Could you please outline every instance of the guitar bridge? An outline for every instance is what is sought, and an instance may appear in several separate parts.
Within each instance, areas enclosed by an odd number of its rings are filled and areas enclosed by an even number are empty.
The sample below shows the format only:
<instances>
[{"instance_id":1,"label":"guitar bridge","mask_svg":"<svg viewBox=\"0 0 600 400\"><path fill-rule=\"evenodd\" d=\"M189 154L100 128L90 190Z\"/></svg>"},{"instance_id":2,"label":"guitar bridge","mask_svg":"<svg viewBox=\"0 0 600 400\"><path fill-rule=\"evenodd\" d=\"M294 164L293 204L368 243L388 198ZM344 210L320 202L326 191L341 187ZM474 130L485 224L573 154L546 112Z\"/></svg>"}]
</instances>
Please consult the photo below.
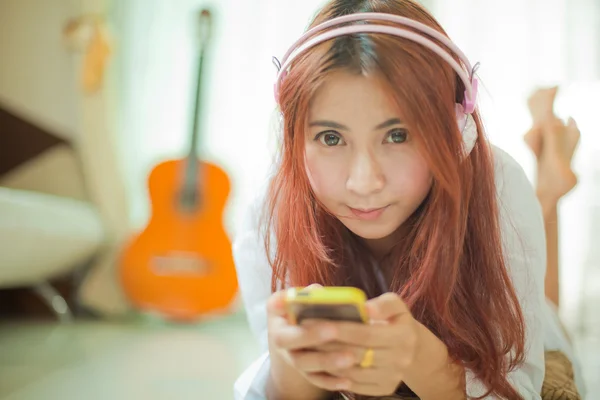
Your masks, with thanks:
<instances>
[{"instance_id":1,"label":"guitar bridge","mask_svg":"<svg viewBox=\"0 0 600 400\"><path fill-rule=\"evenodd\" d=\"M196 276L203 277L208 275L211 269L207 260L193 253L180 252L162 256L157 256L153 258L152 268L155 273L160 276Z\"/></svg>"}]
</instances>

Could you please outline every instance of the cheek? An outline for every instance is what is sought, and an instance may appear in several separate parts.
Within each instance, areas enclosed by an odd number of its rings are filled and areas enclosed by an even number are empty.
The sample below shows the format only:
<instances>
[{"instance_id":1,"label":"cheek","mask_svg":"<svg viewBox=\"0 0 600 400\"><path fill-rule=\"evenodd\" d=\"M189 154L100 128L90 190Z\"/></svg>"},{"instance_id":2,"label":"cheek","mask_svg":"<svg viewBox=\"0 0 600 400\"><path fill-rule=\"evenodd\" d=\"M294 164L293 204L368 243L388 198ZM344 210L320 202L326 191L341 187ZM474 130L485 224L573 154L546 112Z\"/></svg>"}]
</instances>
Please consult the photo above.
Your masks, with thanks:
<instances>
[{"instance_id":1,"label":"cheek","mask_svg":"<svg viewBox=\"0 0 600 400\"><path fill-rule=\"evenodd\" d=\"M395 152L384 155L379 161L385 176L386 183L383 192L384 197L392 201L397 200L407 208L417 207L424 199L429 192L432 184L432 178L430 170L424 159L415 151L404 151L399 154ZM342 201L347 195L345 184L347 176L347 167L349 160L345 159L343 152L323 155L321 149L317 149L307 145L305 155L305 167L312 188L317 198L327 205L332 205L332 201Z\"/></svg>"},{"instance_id":2,"label":"cheek","mask_svg":"<svg viewBox=\"0 0 600 400\"><path fill-rule=\"evenodd\" d=\"M316 149L311 148L311 146L307 146L305 156L305 167L312 188L318 199L325 202L328 199L339 197L343 191L345 175L343 169L345 162L334 155L329 155L325 156Z\"/></svg>"},{"instance_id":3,"label":"cheek","mask_svg":"<svg viewBox=\"0 0 600 400\"><path fill-rule=\"evenodd\" d=\"M386 169L389 172L386 174L388 190L403 203L407 205L419 205L424 199L430 191L432 184L432 177L430 169L424 159L419 154L415 153L401 158L391 159Z\"/></svg>"}]
</instances>

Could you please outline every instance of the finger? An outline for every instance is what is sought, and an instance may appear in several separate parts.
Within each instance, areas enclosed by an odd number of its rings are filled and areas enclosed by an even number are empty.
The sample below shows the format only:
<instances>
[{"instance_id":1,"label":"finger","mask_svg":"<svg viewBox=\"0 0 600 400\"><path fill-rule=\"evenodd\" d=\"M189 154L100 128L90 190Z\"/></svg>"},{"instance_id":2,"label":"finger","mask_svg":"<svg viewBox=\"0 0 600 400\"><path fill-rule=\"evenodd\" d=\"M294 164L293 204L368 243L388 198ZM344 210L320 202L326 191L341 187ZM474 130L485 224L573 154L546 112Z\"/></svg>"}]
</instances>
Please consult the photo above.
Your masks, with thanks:
<instances>
[{"instance_id":1,"label":"finger","mask_svg":"<svg viewBox=\"0 0 600 400\"><path fill-rule=\"evenodd\" d=\"M323 344L333 339L336 334L336 330L330 323L317 325L303 326L285 324L271 334L276 346L289 351L315 347Z\"/></svg>"},{"instance_id":2,"label":"finger","mask_svg":"<svg viewBox=\"0 0 600 400\"><path fill-rule=\"evenodd\" d=\"M392 322L406 315L410 315L410 312L407 306L396 293L386 293L367 302L367 308L369 316L372 320L388 320Z\"/></svg>"},{"instance_id":3,"label":"finger","mask_svg":"<svg viewBox=\"0 0 600 400\"><path fill-rule=\"evenodd\" d=\"M352 366L358 366L365 356L367 349L366 347L346 344L339 342L330 342L310 349L311 350L326 353L347 354L351 354L353 359ZM387 367L394 364L393 356L393 352L381 349L379 350L374 350L372 364L373 367Z\"/></svg>"},{"instance_id":4,"label":"finger","mask_svg":"<svg viewBox=\"0 0 600 400\"><path fill-rule=\"evenodd\" d=\"M371 396L380 396L393 395L395 388L388 388L372 383L360 383L351 381L351 380L324 373L311 373L306 375L310 383L322 389L329 391L350 391L356 394Z\"/></svg>"},{"instance_id":5,"label":"finger","mask_svg":"<svg viewBox=\"0 0 600 400\"><path fill-rule=\"evenodd\" d=\"M272 294L267 302L267 312L271 315L286 316L287 312L285 305L285 301L287 290L282 290ZM323 287L319 284L312 284L305 288L309 290L320 288Z\"/></svg>"},{"instance_id":6,"label":"finger","mask_svg":"<svg viewBox=\"0 0 600 400\"><path fill-rule=\"evenodd\" d=\"M343 369L331 372L331 374L337 377L349 379L353 384L366 385L373 385L379 382L388 380L390 379L386 379L386 375L390 373L388 368L369 368L353 367L351 368Z\"/></svg>"},{"instance_id":7,"label":"finger","mask_svg":"<svg viewBox=\"0 0 600 400\"><path fill-rule=\"evenodd\" d=\"M401 348L407 350L412 349L416 344L418 340L418 323L411 322L407 323L399 323L383 325L371 325L351 323L336 323L337 332L334 341L338 341L347 344L357 346L364 348L381 349L384 353L395 348Z\"/></svg>"},{"instance_id":8,"label":"finger","mask_svg":"<svg viewBox=\"0 0 600 400\"><path fill-rule=\"evenodd\" d=\"M399 340L402 340L400 333L401 328L399 326L390 324L381 324L371 325L348 322L340 322L335 323L337 330L334 340L347 344L363 348L378 348L380 349L393 347L399 343Z\"/></svg>"},{"instance_id":9,"label":"finger","mask_svg":"<svg viewBox=\"0 0 600 400\"><path fill-rule=\"evenodd\" d=\"M289 353L295 367L300 370L306 372L327 372L350 368L356 364L356 360L355 355L348 351L328 352L302 350L294 351Z\"/></svg>"},{"instance_id":10,"label":"finger","mask_svg":"<svg viewBox=\"0 0 600 400\"><path fill-rule=\"evenodd\" d=\"M330 392L341 391L349 390L352 386L352 382L346 378L342 378L338 377L325 373L307 373L306 376L308 381L315 386Z\"/></svg>"},{"instance_id":11,"label":"finger","mask_svg":"<svg viewBox=\"0 0 600 400\"><path fill-rule=\"evenodd\" d=\"M271 316L285 316L287 313L285 307L285 291L280 291L272 294L269 298L267 302L267 313Z\"/></svg>"},{"instance_id":12,"label":"finger","mask_svg":"<svg viewBox=\"0 0 600 400\"><path fill-rule=\"evenodd\" d=\"M341 342L333 341L331 342L325 343L321 345L311 349L311 350L315 351L330 352L339 352L344 351L350 348L354 347ZM355 348L359 349L358 347Z\"/></svg>"},{"instance_id":13,"label":"finger","mask_svg":"<svg viewBox=\"0 0 600 400\"><path fill-rule=\"evenodd\" d=\"M397 389L401 382L398 382L398 385L385 385L370 383L364 383L352 382L349 391L356 394L370 397L374 397L379 398L379 397L388 398L396 398L395 393Z\"/></svg>"}]
</instances>

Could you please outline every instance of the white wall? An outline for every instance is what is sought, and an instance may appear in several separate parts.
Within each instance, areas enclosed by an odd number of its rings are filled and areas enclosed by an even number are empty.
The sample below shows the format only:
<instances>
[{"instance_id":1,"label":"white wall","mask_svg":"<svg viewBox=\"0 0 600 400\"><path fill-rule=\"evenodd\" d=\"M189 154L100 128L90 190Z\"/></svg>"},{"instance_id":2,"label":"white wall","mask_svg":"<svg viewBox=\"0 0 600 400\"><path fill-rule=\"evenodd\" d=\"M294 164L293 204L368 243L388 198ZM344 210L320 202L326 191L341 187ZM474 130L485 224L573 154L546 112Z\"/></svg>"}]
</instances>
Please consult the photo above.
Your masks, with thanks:
<instances>
[{"instance_id":1,"label":"white wall","mask_svg":"<svg viewBox=\"0 0 600 400\"><path fill-rule=\"evenodd\" d=\"M41 126L63 137L73 137L77 131L76 82L73 78L74 72L72 58L62 41L62 30L65 23L75 12L72 0L0 0L0 102L10 109L22 115Z\"/></svg>"}]
</instances>

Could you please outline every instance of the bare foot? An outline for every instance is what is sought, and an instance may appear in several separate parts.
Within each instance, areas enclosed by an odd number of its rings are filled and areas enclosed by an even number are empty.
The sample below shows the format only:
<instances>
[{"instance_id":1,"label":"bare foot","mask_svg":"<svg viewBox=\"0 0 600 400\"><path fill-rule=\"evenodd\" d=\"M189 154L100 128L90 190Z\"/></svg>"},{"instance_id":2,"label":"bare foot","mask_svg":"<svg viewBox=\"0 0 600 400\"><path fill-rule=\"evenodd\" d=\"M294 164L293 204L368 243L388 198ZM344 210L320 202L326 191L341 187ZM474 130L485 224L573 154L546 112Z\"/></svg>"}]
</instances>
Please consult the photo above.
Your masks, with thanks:
<instances>
[{"instance_id":1,"label":"bare foot","mask_svg":"<svg viewBox=\"0 0 600 400\"><path fill-rule=\"evenodd\" d=\"M550 88L544 88L536 90L528 99L528 106L533 122L533 127L524 135L524 140L533 152L537 159L540 159L542 147L542 132L541 125L546 121L555 118L554 109L553 105L558 91L558 87L552 87Z\"/></svg>"},{"instance_id":2,"label":"bare foot","mask_svg":"<svg viewBox=\"0 0 600 400\"><path fill-rule=\"evenodd\" d=\"M557 201L575 187L577 183L577 177L571 167L571 162L580 137L580 133L575 121L571 118L566 126L558 119L554 118L545 122L541 128L541 151L538 159L537 184L537 191L539 196L543 197L549 201Z\"/></svg>"},{"instance_id":3,"label":"bare foot","mask_svg":"<svg viewBox=\"0 0 600 400\"><path fill-rule=\"evenodd\" d=\"M536 90L528 100L528 105L533 121L533 127L523 138L537 158L537 187L538 197L545 202L552 203L557 201L574 187L577 183L577 178L571 167L572 158L580 137L580 133L575 122L571 117L566 127L555 115L553 107L558 88L556 87Z\"/></svg>"},{"instance_id":4,"label":"bare foot","mask_svg":"<svg viewBox=\"0 0 600 400\"><path fill-rule=\"evenodd\" d=\"M558 90L558 86L553 87L538 89L528 98L528 107L533 120L533 124L537 125L555 116L553 106Z\"/></svg>"}]
</instances>

